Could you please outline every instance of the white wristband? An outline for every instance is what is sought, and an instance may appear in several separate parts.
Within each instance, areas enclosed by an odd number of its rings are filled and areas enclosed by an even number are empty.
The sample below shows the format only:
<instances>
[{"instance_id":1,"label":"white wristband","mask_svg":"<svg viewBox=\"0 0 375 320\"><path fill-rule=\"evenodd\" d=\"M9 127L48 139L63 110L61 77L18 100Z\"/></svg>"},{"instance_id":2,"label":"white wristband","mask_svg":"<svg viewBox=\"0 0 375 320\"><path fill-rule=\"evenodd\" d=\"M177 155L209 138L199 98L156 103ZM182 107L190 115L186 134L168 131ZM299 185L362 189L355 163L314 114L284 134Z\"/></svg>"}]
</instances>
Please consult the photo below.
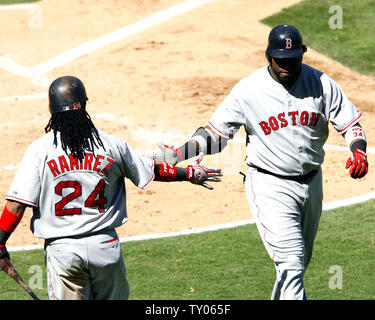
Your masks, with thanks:
<instances>
[{"instance_id":1,"label":"white wristband","mask_svg":"<svg viewBox=\"0 0 375 320\"><path fill-rule=\"evenodd\" d=\"M361 127L357 126L353 126L347 130L345 134L345 139L349 148L350 148L352 143L357 140L362 140L366 141L366 138L364 130Z\"/></svg>"}]
</instances>

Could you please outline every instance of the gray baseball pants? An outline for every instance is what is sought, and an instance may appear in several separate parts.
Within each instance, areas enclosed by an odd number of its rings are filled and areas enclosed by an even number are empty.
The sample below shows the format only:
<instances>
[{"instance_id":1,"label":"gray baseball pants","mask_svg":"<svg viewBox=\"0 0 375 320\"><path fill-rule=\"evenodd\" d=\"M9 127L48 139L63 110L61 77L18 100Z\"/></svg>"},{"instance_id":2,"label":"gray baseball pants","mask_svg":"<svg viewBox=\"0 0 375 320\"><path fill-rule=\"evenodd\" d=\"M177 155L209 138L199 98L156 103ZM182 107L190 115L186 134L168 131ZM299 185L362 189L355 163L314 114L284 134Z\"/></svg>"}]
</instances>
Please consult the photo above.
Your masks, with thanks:
<instances>
[{"instance_id":1,"label":"gray baseball pants","mask_svg":"<svg viewBox=\"0 0 375 320\"><path fill-rule=\"evenodd\" d=\"M317 232L322 210L322 202L323 196L321 167L313 177L302 182L288 180L265 173L258 172L256 168L249 167L245 182L247 197L250 209L256 222L257 227L263 243L276 268L276 279L271 298L277 300L298 300L307 299L303 280L305 271L311 259L315 237Z\"/></svg>"},{"instance_id":2,"label":"gray baseball pants","mask_svg":"<svg viewBox=\"0 0 375 320\"><path fill-rule=\"evenodd\" d=\"M45 260L47 272L47 279L48 295L51 300L124 300L129 298L129 287L126 275L126 271L119 240L115 230L109 230L97 233L80 237L60 238L52 241L47 240L45 246Z\"/></svg>"}]
</instances>

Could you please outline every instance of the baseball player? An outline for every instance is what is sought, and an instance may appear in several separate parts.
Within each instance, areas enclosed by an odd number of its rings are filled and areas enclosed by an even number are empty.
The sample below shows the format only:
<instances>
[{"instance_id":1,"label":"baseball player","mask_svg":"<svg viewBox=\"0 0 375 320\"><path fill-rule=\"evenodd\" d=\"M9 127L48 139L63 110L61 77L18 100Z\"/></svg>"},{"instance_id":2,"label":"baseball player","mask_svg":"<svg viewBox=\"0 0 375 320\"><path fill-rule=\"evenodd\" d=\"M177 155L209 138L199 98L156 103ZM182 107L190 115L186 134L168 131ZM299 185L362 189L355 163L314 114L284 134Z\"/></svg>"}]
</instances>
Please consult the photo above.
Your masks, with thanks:
<instances>
[{"instance_id":1,"label":"baseball player","mask_svg":"<svg viewBox=\"0 0 375 320\"><path fill-rule=\"evenodd\" d=\"M221 169L212 169L201 166L202 154L193 164L183 168L140 156L125 141L96 129L86 110L86 91L82 82L77 77L65 76L54 80L49 89L49 107L51 118L45 130L46 134L30 145L27 150L6 196L7 202L0 219L0 257L9 257L6 247L6 241L17 226L21 219L26 207L33 207L31 229L35 236L45 239L45 258L47 274L48 294L50 299L127 299L129 295L129 288L119 240L115 229L127 221L125 178L130 179L134 185L142 189L147 188L153 180L166 182L175 181L187 181L212 189L206 181L220 181Z\"/></svg>"},{"instance_id":2,"label":"baseball player","mask_svg":"<svg viewBox=\"0 0 375 320\"><path fill-rule=\"evenodd\" d=\"M276 278L271 299L305 299L304 274L312 255L313 246L322 210L322 173L321 168L324 158L323 146L327 139L329 122L344 137L352 154L345 165L353 179L363 178L368 170L366 151L367 143L365 133L359 122L363 116L360 112L348 99L338 84L326 74L302 63L303 55L306 51L300 32L292 25L280 25L273 28L269 35L266 56L269 63L238 82L212 115L207 125L196 130L190 141L176 149L164 145L160 146L161 150L153 155L154 159L162 158L173 164L191 157L200 152L211 155L220 152L242 125L247 133L246 146L248 172L245 181L247 199L263 243L276 268Z\"/></svg>"}]
</instances>

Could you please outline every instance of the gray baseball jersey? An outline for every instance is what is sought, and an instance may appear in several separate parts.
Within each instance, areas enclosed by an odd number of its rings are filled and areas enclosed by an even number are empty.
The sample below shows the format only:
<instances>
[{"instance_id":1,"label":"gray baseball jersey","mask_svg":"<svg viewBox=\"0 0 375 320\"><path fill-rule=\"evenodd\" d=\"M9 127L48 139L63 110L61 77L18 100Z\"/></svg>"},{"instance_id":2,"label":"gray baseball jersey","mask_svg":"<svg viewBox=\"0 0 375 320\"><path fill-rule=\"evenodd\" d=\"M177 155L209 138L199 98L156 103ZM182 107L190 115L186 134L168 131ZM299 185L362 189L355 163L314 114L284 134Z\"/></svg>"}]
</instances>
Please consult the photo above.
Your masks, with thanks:
<instances>
[{"instance_id":1,"label":"gray baseball jersey","mask_svg":"<svg viewBox=\"0 0 375 320\"><path fill-rule=\"evenodd\" d=\"M338 84L327 75L307 65L302 64L302 71L298 80L289 90L273 79L265 66L237 83L230 93L218 107L210 119L208 124L216 133L224 138L231 138L238 130L243 124L247 133L247 163L281 175L302 175L320 166L324 159L324 153L323 146L328 137L328 123L330 122L338 133L343 133L362 118L362 114L348 99Z\"/></svg>"},{"instance_id":2,"label":"gray baseball jersey","mask_svg":"<svg viewBox=\"0 0 375 320\"><path fill-rule=\"evenodd\" d=\"M54 137L53 132L49 132L30 145L26 152L8 192L5 198L33 206L33 215L31 223L31 228L35 236L46 239L60 237L75 236L95 233L96 231L114 229L127 221L126 200L126 194L124 178L128 178L137 186L144 189L154 180L154 164L153 160L140 156L124 141L118 138L99 131L99 135L106 149L95 147L94 152L87 152L83 160L78 161L70 155L66 154L61 147L58 133L58 146L53 145Z\"/></svg>"}]
</instances>

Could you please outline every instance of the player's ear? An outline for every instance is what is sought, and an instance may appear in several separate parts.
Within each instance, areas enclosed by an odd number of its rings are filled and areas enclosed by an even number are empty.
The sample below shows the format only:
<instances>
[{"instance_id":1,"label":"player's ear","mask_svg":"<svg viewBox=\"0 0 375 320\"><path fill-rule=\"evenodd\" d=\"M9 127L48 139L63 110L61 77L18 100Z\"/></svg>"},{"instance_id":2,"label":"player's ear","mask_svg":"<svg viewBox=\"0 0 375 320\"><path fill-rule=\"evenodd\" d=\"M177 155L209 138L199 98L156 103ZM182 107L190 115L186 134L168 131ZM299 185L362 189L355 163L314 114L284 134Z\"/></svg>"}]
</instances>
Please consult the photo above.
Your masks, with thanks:
<instances>
[{"instance_id":1,"label":"player's ear","mask_svg":"<svg viewBox=\"0 0 375 320\"><path fill-rule=\"evenodd\" d=\"M270 65L272 64L271 58L269 52L268 48L265 52L265 55Z\"/></svg>"}]
</instances>

